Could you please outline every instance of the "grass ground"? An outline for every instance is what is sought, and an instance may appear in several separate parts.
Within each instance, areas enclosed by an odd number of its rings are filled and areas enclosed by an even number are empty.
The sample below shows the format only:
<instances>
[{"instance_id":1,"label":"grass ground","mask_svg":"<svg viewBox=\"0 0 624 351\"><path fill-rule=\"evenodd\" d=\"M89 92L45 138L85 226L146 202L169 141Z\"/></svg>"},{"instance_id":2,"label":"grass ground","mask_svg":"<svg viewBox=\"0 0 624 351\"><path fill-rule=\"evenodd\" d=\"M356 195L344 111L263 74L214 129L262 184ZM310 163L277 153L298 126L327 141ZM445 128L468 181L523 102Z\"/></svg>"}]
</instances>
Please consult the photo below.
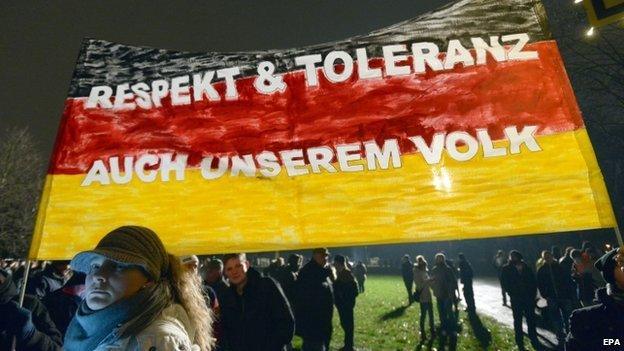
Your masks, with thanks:
<instances>
[{"instance_id":1,"label":"grass ground","mask_svg":"<svg viewBox=\"0 0 624 351\"><path fill-rule=\"evenodd\" d=\"M357 350L384 351L407 350L438 350L437 340L432 344L426 343L419 345L420 341L418 329L419 307L417 303L407 306L407 298L404 286L399 276L370 276L366 283L366 292L358 296L355 313L355 342ZM460 312L459 318L462 325L462 331L458 337L457 350L517 350L513 335L513 330L486 316L479 316L480 323L470 323L468 316L465 312ZM343 334L338 318L337 311L334 312L334 331L331 344L331 350L337 350L342 346ZM297 348L301 346L301 340L296 338L293 345ZM439 321L434 304L434 319L437 325ZM489 343L479 341L475 334L483 340L490 339ZM525 339L526 345L530 347L529 339Z\"/></svg>"}]
</instances>

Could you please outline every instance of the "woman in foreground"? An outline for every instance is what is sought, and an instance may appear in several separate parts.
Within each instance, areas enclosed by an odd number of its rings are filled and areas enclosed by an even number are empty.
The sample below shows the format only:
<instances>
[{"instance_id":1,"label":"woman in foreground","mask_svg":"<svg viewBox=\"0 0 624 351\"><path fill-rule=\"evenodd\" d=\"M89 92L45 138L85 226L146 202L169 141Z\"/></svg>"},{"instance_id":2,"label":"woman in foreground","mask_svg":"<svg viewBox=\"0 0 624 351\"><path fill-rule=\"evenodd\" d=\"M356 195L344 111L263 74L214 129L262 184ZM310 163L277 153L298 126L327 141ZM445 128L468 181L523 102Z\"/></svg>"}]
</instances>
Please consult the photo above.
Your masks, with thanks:
<instances>
[{"instance_id":1,"label":"woman in foreground","mask_svg":"<svg viewBox=\"0 0 624 351\"><path fill-rule=\"evenodd\" d=\"M178 258L167 253L158 236L151 229L135 226L124 226L111 231L100 241L95 249L77 254L71 262L72 269L86 273L84 299L69 326L64 341L64 351L83 350L109 351L114 350L194 350L211 351L213 342L211 328L212 317L205 304L200 288L193 279L183 279Z\"/></svg>"}]
</instances>

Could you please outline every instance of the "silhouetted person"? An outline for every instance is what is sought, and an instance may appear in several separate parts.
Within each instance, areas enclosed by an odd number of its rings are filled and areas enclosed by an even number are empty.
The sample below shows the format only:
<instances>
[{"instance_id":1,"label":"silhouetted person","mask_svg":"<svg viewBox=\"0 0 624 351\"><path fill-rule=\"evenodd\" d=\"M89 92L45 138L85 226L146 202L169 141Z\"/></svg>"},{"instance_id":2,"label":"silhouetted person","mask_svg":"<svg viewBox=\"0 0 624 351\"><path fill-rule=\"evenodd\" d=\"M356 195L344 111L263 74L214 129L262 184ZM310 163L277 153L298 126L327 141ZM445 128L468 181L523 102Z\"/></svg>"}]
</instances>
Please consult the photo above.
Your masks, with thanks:
<instances>
[{"instance_id":1,"label":"silhouetted person","mask_svg":"<svg viewBox=\"0 0 624 351\"><path fill-rule=\"evenodd\" d=\"M288 265L281 264L284 258L279 258L280 263L277 267L272 273L271 277L275 279L280 285L291 305L294 305L295 293L295 286L297 275Z\"/></svg>"},{"instance_id":2,"label":"silhouetted person","mask_svg":"<svg viewBox=\"0 0 624 351\"><path fill-rule=\"evenodd\" d=\"M458 308L460 299L459 284L457 284L457 267L456 267L454 262L452 259L446 258L446 263L452 270L453 274L455 278L454 280L455 282L455 290L453 293L454 296L452 300L452 304L454 313L458 316L459 310Z\"/></svg>"},{"instance_id":3,"label":"silhouetted person","mask_svg":"<svg viewBox=\"0 0 624 351\"><path fill-rule=\"evenodd\" d=\"M595 266L601 273L607 283L606 287L597 290L596 295L598 304L573 311L570 320L570 332L567 337L566 350L573 351L621 349L624 339L624 283L624 248L611 250L596 261ZM619 346L603 346L606 339L618 340Z\"/></svg>"},{"instance_id":4,"label":"silhouetted person","mask_svg":"<svg viewBox=\"0 0 624 351\"><path fill-rule=\"evenodd\" d=\"M572 292L569 290L568 279L569 274L566 274L562 268L549 251L542 251L542 257L544 263L537 273L537 281L540 294L547 302L547 311L551 321L554 325L554 330L561 345L568 331L568 321L572 310L571 305L571 298Z\"/></svg>"},{"instance_id":5,"label":"silhouetted person","mask_svg":"<svg viewBox=\"0 0 624 351\"><path fill-rule=\"evenodd\" d=\"M402 259L401 268L402 277L408 296L408 303L412 304L413 298L413 264L410 259L409 255L405 254Z\"/></svg>"},{"instance_id":6,"label":"silhouetted person","mask_svg":"<svg viewBox=\"0 0 624 351\"><path fill-rule=\"evenodd\" d=\"M272 260L270 264L264 269L263 274L266 276L270 277L274 277L277 273L277 272L280 268L280 267L284 265L284 261L283 258L279 257L273 260Z\"/></svg>"},{"instance_id":7,"label":"silhouetted person","mask_svg":"<svg viewBox=\"0 0 624 351\"><path fill-rule=\"evenodd\" d=\"M564 256L559 259L559 264L564 274L566 281L568 289L570 292L570 296L572 309L580 308L577 291L577 287L572 277L572 269L574 262L571 257L571 253L574 248L570 246L566 248Z\"/></svg>"},{"instance_id":8,"label":"silhouetted person","mask_svg":"<svg viewBox=\"0 0 624 351\"><path fill-rule=\"evenodd\" d=\"M312 258L299 272L296 284L296 310L297 331L303 340L302 351L328 351L332 333L332 323L334 299L333 282L335 279L332 271L328 264L329 251L325 248L318 248L313 250L312 254Z\"/></svg>"},{"instance_id":9,"label":"silhouetted person","mask_svg":"<svg viewBox=\"0 0 624 351\"><path fill-rule=\"evenodd\" d=\"M344 331L344 347L340 350L349 351L354 351L354 311L356 300L358 293L358 286L354 276L347 266L345 257L337 254L334 258L334 266L337 272L337 277L334 283L334 290L335 304L338 311L341 325Z\"/></svg>"},{"instance_id":10,"label":"silhouetted person","mask_svg":"<svg viewBox=\"0 0 624 351\"><path fill-rule=\"evenodd\" d=\"M287 266L290 270L292 272L296 274L298 274L298 273L301 268L303 258L301 255L295 254L290 254L288 258Z\"/></svg>"},{"instance_id":11,"label":"silhouetted person","mask_svg":"<svg viewBox=\"0 0 624 351\"><path fill-rule=\"evenodd\" d=\"M223 336L223 330L221 322L221 308L220 301L229 289L229 285L226 281L223 275L224 266L222 261L216 258L206 260L199 270L202 281L202 286L204 293L210 297L210 307L214 314L213 327L213 335L216 340L215 350L218 351L223 350L223 345L224 341ZM214 292L214 300L210 295Z\"/></svg>"},{"instance_id":12,"label":"silhouetted person","mask_svg":"<svg viewBox=\"0 0 624 351\"><path fill-rule=\"evenodd\" d=\"M559 246L555 245L554 245L552 246L551 247L551 251L550 251L555 261L559 261L560 260L562 256L561 249Z\"/></svg>"},{"instance_id":13,"label":"silhouetted person","mask_svg":"<svg viewBox=\"0 0 624 351\"><path fill-rule=\"evenodd\" d=\"M363 262L362 261L358 261L353 270L353 273L357 281L358 285L359 293L363 293L365 290L365 282L367 278L367 269Z\"/></svg>"},{"instance_id":14,"label":"silhouetted person","mask_svg":"<svg viewBox=\"0 0 624 351\"><path fill-rule=\"evenodd\" d=\"M208 286L213 289L216 294L217 299L221 299L221 296L226 292L229 287L229 285L226 281L223 275L224 266L222 261L218 259L214 258L206 261L206 263L202 266L200 271L201 273L203 284Z\"/></svg>"},{"instance_id":15,"label":"silhouetted person","mask_svg":"<svg viewBox=\"0 0 624 351\"><path fill-rule=\"evenodd\" d=\"M459 270L460 281L462 284L463 295L467 306L467 312L471 313L475 313L476 309L474 297L473 282L473 271L472 267L470 263L465 257L463 253L458 254L459 260L458 266Z\"/></svg>"},{"instance_id":16,"label":"silhouetted person","mask_svg":"<svg viewBox=\"0 0 624 351\"><path fill-rule=\"evenodd\" d=\"M85 288L85 274L80 272L73 272L70 279L63 285L63 287L45 296L42 301L48 310L49 315L57 328L61 333L64 336L68 326L74 315L82 299L81 295Z\"/></svg>"},{"instance_id":17,"label":"silhouetted person","mask_svg":"<svg viewBox=\"0 0 624 351\"><path fill-rule=\"evenodd\" d=\"M496 255L494 256L493 261L493 265L497 271L499 282L501 287L502 299L503 303L502 301L503 306L507 306L507 294L501 280L502 271L503 267L507 264L508 261L507 258L502 250L498 250Z\"/></svg>"},{"instance_id":18,"label":"silhouetted person","mask_svg":"<svg viewBox=\"0 0 624 351\"><path fill-rule=\"evenodd\" d=\"M457 334L457 326L456 315L453 310L453 302L456 297L455 292L457 289L457 282L455 274L452 268L447 265L445 255L439 252L435 257L435 265L431 271L433 282L433 289L436 299L438 312L441 325L440 339L441 349L446 342L447 336L450 340L451 346L456 342Z\"/></svg>"},{"instance_id":19,"label":"silhouetted person","mask_svg":"<svg viewBox=\"0 0 624 351\"><path fill-rule=\"evenodd\" d=\"M64 285L66 276L68 269L69 261L52 261L52 263L46 266L43 270L31 275L28 281L26 292L39 298L40 299L44 298L47 294L59 289Z\"/></svg>"},{"instance_id":20,"label":"silhouetted person","mask_svg":"<svg viewBox=\"0 0 624 351\"><path fill-rule=\"evenodd\" d=\"M23 307L19 307L19 293L15 285L9 272L0 269L0 350L10 350L14 339L16 340L16 349L19 351L23 350L34 351L61 351L62 340L62 336L50 318L47 310L40 300L34 296L26 294L24 298Z\"/></svg>"},{"instance_id":21,"label":"silhouetted person","mask_svg":"<svg viewBox=\"0 0 624 351\"><path fill-rule=\"evenodd\" d=\"M522 322L523 318L526 319L528 334L532 344L536 348L540 347L537 337L535 322L535 300L537 292L537 286L535 277L531 268L524 262L521 254L515 250L509 252L509 261L503 268L501 280L504 288L509 294L514 322L515 341L518 346L519 350L525 350L523 337Z\"/></svg>"},{"instance_id":22,"label":"silhouetted person","mask_svg":"<svg viewBox=\"0 0 624 351\"><path fill-rule=\"evenodd\" d=\"M585 253L578 250L572 250L571 255L574 261L572 273L572 277L577 284L578 297L583 306L589 306L594 304L594 298L596 289L603 285L603 280L594 266L594 262L588 253ZM591 246L587 243L586 246L589 246L588 250L591 250Z\"/></svg>"},{"instance_id":23,"label":"silhouetted person","mask_svg":"<svg viewBox=\"0 0 624 351\"><path fill-rule=\"evenodd\" d=\"M421 342L426 339L425 327L425 323L428 315L430 333L432 338L434 337L435 333L431 290L430 287L432 283L427 266L428 266L427 262L423 256L419 255L415 264L413 274L414 272L414 281L417 295L420 306L420 318L419 323Z\"/></svg>"}]
</instances>

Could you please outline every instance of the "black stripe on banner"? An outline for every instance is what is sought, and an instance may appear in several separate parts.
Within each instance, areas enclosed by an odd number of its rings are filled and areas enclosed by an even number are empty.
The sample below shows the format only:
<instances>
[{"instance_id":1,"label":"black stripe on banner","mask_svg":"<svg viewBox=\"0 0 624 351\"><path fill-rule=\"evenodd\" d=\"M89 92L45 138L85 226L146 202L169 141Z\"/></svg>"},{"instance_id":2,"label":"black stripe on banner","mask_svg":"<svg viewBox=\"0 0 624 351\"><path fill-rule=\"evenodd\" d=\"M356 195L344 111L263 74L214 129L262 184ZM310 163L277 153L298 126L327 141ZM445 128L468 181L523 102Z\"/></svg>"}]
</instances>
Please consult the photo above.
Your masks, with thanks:
<instances>
[{"instance_id":1,"label":"black stripe on banner","mask_svg":"<svg viewBox=\"0 0 624 351\"><path fill-rule=\"evenodd\" d=\"M197 72L237 66L241 69L242 77L255 75L257 62L266 60L275 63L278 72L285 72L302 68L294 66L294 57L310 54L325 54L334 50L344 50L354 55L356 48L366 47L370 57L381 57L381 46L395 43L432 42L445 49L448 39L460 39L465 46L471 48L470 37L481 37L486 39L490 36L517 33L528 33L532 42L545 40L550 38L542 5L539 0L462 0L421 16L360 36L353 37L345 40L301 48L253 52L227 53L191 53L152 48L128 46L103 40L85 39L76 66L69 90L69 97L88 97L91 87L101 85L114 86L125 83L147 82L158 79L165 79Z\"/></svg>"}]
</instances>

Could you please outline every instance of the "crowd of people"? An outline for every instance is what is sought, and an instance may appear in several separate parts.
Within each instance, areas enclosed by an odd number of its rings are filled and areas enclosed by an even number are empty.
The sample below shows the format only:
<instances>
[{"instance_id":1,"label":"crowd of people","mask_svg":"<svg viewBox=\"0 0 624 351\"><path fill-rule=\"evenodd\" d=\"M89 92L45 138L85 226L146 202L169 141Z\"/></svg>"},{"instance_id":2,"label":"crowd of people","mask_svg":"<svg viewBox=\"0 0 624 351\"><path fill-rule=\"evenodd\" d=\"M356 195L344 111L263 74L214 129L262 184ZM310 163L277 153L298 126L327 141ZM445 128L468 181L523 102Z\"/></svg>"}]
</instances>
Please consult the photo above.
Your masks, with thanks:
<instances>
[{"instance_id":1,"label":"crowd of people","mask_svg":"<svg viewBox=\"0 0 624 351\"><path fill-rule=\"evenodd\" d=\"M352 263L346 256L334 255L331 263L328 248L315 248L306 263L302 255L292 254L286 259L277 258L262 270L252 266L244 253L235 253L201 260L195 255L177 257L168 253L156 233L145 227L128 226L115 229L104 237L93 250L78 253L71 261L54 261L44 267L36 262L32 263L28 280L24 279L26 268L23 261L0 259L0 350L210 350L237 351L292 350L293 335L301 336L303 351L328 351L333 332L332 318L336 309L344 334L342 351L355 351L355 308L358 295L364 293L368 270L363 262ZM520 350L524 350L523 320L526 320L529 338L535 349L541 349L536 330L536 307L567 350L590 350L601 344L603 338L624 338L624 252L614 249L604 253L584 242L582 249L567 248L563 255L557 247L543 251L535 265L528 264L519 251L498 251L493 260L500 281L503 305L510 304L514 321L515 340ZM440 349L456 349L457 336L462 328L458 320L459 301L463 299L468 315L476 315L473 267L463 254L458 254L457 264L443 253L436 253L431 267L424 256L418 255L413 263L409 255L403 257L400 271L406 290L408 304L418 303L420 308L420 341L438 339ZM19 291L23 287L27 293L21 303ZM434 319L434 302L437 310L438 324Z\"/></svg>"},{"instance_id":2,"label":"crowd of people","mask_svg":"<svg viewBox=\"0 0 624 351\"><path fill-rule=\"evenodd\" d=\"M503 305L507 305L507 295L513 312L515 339L520 350L524 348L522 324L526 320L529 339L535 348L540 348L536 330L536 308L541 311L541 315L546 324L556 335L560 347L564 345L566 350L587 350L599 348L604 339L620 339L624 342L624 328L610 329L612 325L624 325L624 300L621 299L624 286L624 250L609 249L605 252L594 247L586 240L579 249L567 247L564 253L556 246L543 251L533 267L525 261L521 253L513 249L507 256L501 249L494 257L493 263L497 270L501 288Z\"/></svg>"},{"instance_id":3,"label":"crowd of people","mask_svg":"<svg viewBox=\"0 0 624 351\"><path fill-rule=\"evenodd\" d=\"M294 334L300 335L303 341L302 350L328 350L332 334L332 321L335 306L344 332L344 346L341 350L354 351L354 310L357 296L364 288L366 269L362 262L354 267L345 256L335 255L330 265L328 249L313 249L311 259L304 265L302 255L290 255L287 266L280 258L262 272L251 266L244 253L227 254L220 259L212 258L202 262L195 256L176 257L168 253L156 233L145 227L125 226L108 233L93 250L78 253L71 261L55 261L41 268L36 264L31 265L29 279L24 279L26 268L23 261L0 260L0 349L33 350L182 350L267 351L290 350ZM22 305L18 294L24 283L27 292Z\"/></svg>"}]
</instances>

